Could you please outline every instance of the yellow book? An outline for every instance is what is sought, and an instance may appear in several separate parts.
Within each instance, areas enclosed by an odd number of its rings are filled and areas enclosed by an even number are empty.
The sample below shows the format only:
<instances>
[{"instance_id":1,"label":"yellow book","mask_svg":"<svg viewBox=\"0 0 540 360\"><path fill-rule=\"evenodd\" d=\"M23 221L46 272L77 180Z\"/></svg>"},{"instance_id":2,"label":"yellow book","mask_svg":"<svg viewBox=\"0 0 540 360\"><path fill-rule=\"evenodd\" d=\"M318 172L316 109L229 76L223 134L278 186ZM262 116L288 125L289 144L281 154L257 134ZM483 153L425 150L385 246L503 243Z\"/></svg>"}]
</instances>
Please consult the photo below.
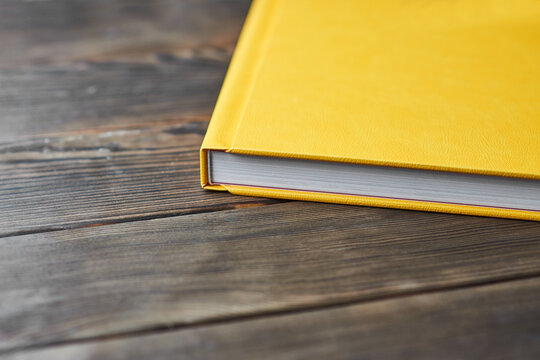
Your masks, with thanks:
<instances>
[{"instance_id":1,"label":"yellow book","mask_svg":"<svg viewBox=\"0 0 540 360\"><path fill-rule=\"evenodd\" d=\"M201 181L204 188L237 194L536 220L540 220L540 0L415 1L379 0L256 0L250 10L201 149Z\"/></svg>"}]
</instances>

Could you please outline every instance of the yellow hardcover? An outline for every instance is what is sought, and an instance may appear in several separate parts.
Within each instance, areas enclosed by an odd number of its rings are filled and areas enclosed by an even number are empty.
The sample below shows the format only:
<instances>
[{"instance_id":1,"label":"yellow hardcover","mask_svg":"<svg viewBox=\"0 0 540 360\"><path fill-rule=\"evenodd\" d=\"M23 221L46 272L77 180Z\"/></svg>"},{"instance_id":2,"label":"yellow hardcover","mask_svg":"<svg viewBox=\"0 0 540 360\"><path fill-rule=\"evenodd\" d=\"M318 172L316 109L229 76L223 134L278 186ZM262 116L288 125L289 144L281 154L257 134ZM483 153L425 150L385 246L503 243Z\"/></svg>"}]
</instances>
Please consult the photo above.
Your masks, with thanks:
<instances>
[{"instance_id":1,"label":"yellow hardcover","mask_svg":"<svg viewBox=\"0 0 540 360\"><path fill-rule=\"evenodd\" d=\"M470 214L540 220L539 212L304 192L217 185L208 183L206 151L211 149L243 154L298 158L540 179L540 0L444 0L440 1L354 0L256 0L250 10L201 149L201 179L203 188L228 191L238 194Z\"/></svg>"}]
</instances>

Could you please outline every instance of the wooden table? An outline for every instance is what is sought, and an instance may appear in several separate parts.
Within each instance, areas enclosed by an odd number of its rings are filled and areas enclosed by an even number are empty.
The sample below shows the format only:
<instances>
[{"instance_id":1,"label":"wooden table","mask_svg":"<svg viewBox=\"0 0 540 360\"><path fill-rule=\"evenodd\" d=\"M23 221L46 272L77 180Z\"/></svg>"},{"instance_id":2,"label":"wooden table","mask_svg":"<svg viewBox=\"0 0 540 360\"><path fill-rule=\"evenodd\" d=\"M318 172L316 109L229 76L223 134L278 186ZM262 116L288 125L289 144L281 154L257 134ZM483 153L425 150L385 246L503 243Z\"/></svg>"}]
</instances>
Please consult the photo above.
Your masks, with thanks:
<instances>
[{"instance_id":1,"label":"wooden table","mask_svg":"<svg viewBox=\"0 0 540 360\"><path fill-rule=\"evenodd\" d=\"M243 0L152 0L124 1L98 0L0 1L0 353L8 359L167 358L206 359L540 359L540 223L500 219L242 197L200 189L198 151L249 4Z\"/></svg>"}]
</instances>

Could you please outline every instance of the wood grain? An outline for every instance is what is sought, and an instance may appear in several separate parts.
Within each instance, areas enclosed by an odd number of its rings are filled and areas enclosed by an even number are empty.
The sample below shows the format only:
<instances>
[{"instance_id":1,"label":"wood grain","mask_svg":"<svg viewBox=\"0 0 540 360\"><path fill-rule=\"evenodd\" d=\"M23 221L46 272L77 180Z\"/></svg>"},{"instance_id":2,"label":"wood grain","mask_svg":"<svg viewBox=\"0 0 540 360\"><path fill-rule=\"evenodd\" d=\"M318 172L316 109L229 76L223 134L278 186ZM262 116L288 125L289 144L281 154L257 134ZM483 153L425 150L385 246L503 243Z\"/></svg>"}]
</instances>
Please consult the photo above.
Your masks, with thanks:
<instances>
[{"instance_id":1,"label":"wood grain","mask_svg":"<svg viewBox=\"0 0 540 360\"><path fill-rule=\"evenodd\" d=\"M136 0L132 1L104 0L87 1L79 0L52 0L30 1L7 0L0 3L0 108L0 142L10 142L16 137L85 130L89 127L119 127L150 122L158 122L197 116L209 116L215 103L231 55L249 5L249 0Z\"/></svg>"},{"instance_id":2,"label":"wood grain","mask_svg":"<svg viewBox=\"0 0 540 360\"><path fill-rule=\"evenodd\" d=\"M54 230L107 223L231 208L275 201L231 197L225 194L210 194L200 190L198 152L249 2L225 0L219 1L78 1L48 0L36 2L7 1L0 3L0 41L5 40L0 57L0 223L0 236ZM25 62L20 59L23 53L29 55Z\"/></svg>"},{"instance_id":3,"label":"wood grain","mask_svg":"<svg viewBox=\"0 0 540 360\"><path fill-rule=\"evenodd\" d=\"M208 326L158 334L58 347L47 350L20 353L7 357L12 360L53 358L58 360L75 358L94 359L112 358L120 359L309 359L502 359L534 360L540 358L540 308L537 301L540 296L540 279L535 279L435 293L425 294L316 311Z\"/></svg>"},{"instance_id":4,"label":"wood grain","mask_svg":"<svg viewBox=\"0 0 540 360\"><path fill-rule=\"evenodd\" d=\"M312 203L292 202L252 208L216 212L20 236L0 239L0 286L2 293L0 308L0 349L6 349L169 327L243 316L318 307L437 289L489 282L540 274L540 223L532 222Z\"/></svg>"},{"instance_id":5,"label":"wood grain","mask_svg":"<svg viewBox=\"0 0 540 360\"><path fill-rule=\"evenodd\" d=\"M394 210L257 199L201 190L199 184L198 151L248 6L248 0L7 0L0 2L0 258L0 355L22 358L177 358L179 354L187 358L325 358L446 358L539 359L539 329L540 223Z\"/></svg>"},{"instance_id":6,"label":"wood grain","mask_svg":"<svg viewBox=\"0 0 540 360\"><path fill-rule=\"evenodd\" d=\"M157 60L151 63L106 62L89 62L66 65L44 66L27 69L0 69L0 143L12 143L21 137L38 136L48 136L66 132L72 133L98 128L108 129L112 128L121 129L135 125L173 121L194 118L209 118L227 68L228 61L201 59L180 59L173 58L163 61Z\"/></svg>"},{"instance_id":7,"label":"wood grain","mask_svg":"<svg viewBox=\"0 0 540 360\"><path fill-rule=\"evenodd\" d=\"M156 53L171 54L178 57L187 58L194 57L228 58L238 35L250 2L246 0L119 0L45 0L33 1L3 0L0 4L0 41L2 48L0 55L0 67L25 67L35 65L70 63L74 61L111 59L150 58Z\"/></svg>"},{"instance_id":8,"label":"wood grain","mask_svg":"<svg viewBox=\"0 0 540 360\"><path fill-rule=\"evenodd\" d=\"M175 119L168 124L134 127L121 130L92 129L74 134L29 139L0 145L0 236L54 230L116 222L226 209L278 202L274 200L234 196L224 193L201 190L199 176L199 147L206 129L208 118Z\"/></svg>"}]
</instances>

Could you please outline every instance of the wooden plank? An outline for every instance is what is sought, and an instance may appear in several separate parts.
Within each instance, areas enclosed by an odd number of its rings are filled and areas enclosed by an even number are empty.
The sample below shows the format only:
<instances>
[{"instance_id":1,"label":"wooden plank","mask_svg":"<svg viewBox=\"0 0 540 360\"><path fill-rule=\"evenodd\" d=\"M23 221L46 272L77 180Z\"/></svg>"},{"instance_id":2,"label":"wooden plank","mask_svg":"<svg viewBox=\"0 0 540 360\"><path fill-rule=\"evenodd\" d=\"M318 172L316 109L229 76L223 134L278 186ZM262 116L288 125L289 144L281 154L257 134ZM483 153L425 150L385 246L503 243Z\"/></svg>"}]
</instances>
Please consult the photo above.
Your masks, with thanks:
<instances>
[{"instance_id":1,"label":"wooden plank","mask_svg":"<svg viewBox=\"0 0 540 360\"><path fill-rule=\"evenodd\" d=\"M249 1L133 1L128 4L120 1L73 1L53 0L26 2L8 0L0 4L0 40L3 44L0 62L0 235L58 229L148 217L187 213L259 203L259 200L232 199L224 194L208 194L199 189L197 152L226 70L230 55L249 5Z\"/></svg>"},{"instance_id":2,"label":"wooden plank","mask_svg":"<svg viewBox=\"0 0 540 360\"><path fill-rule=\"evenodd\" d=\"M75 358L94 359L112 358L119 359L310 359L506 359L534 360L540 358L540 279L526 280L445 292L425 294L323 310L215 325L143 336L137 336L106 341L94 341L83 344L55 347L46 350L25 352L8 356L8 359L71 359Z\"/></svg>"},{"instance_id":3,"label":"wooden plank","mask_svg":"<svg viewBox=\"0 0 540 360\"><path fill-rule=\"evenodd\" d=\"M193 117L208 117L214 105L249 4L248 0L135 0L128 3L116 0L56 0L26 1L8 0L0 3L0 109L0 142L10 142L15 137L84 130L90 127L115 127Z\"/></svg>"},{"instance_id":4,"label":"wooden plank","mask_svg":"<svg viewBox=\"0 0 540 360\"><path fill-rule=\"evenodd\" d=\"M186 58L197 56L216 58L228 58L242 24L250 2L249 0L132 0L128 2L119 0L47 0L33 1L3 0L0 4L0 41L2 48L0 55L0 66L16 67L80 61L141 57L151 57L158 52Z\"/></svg>"},{"instance_id":5,"label":"wooden plank","mask_svg":"<svg viewBox=\"0 0 540 360\"><path fill-rule=\"evenodd\" d=\"M13 39L4 43L0 61L0 236L61 229L136 219L174 215L274 202L270 200L238 198L202 191L198 183L198 150L227 67L229 58L249 3L245 1L135 1L128 4L118 1L75 1L47 0L38 2L5 1L0 4L0 39ZM26 63L18 58L17 46L22 45L25 53L40 55ZM111 32L113 36L105 37L103 31ZM6 57L16 56L13 64ZM33 49L34 45L42 48L43 52Z\"/></svg>"},{"instance_id":6,"label":"wooden plank","mask_svg":"<svg viewBox=\"0 0 540 360\"><path fill-rule=\"evenodd\" d=\"M196 118L208 119L216 100L228 64L227 60L189 59L167 59L169 60L144 63L110 62L84 63L72 65L43 66L24 69L0 69L0 143L8 144L17 141L19 137L52 135L65 132L85 131L90 128L119 129L141 124L167 122Z\"/></svg>"},{"instance_id":7,"label":"wooden plank","mask_svg":"<svg viewBox=\"0 0 540 360\"><path fill-rule=\"evenodd\" d=\"M12 237L1 239L0 264L0 349L6 349L192 324L223 319L317 307L405 294L540 274L540 223L533 222L314 203L290 202L247 209L224 211Z\"/></svg>"},{"instance_id":8,"label":"wooden plank","mask_svg":"<svg viewBox=\"0 0 540 360\"><path fill-rule=\"evenodd\" d=\"M278 202L274 200L233 196L226 193L205 191L201 189L199 178L199 147L206 129L207 118L176 119L167 124L134 127L123 130L92 129L74 134L22 140L0 145L0 236L94 225L99 224L233 208Z\"/></svg>"}]
</instances>

